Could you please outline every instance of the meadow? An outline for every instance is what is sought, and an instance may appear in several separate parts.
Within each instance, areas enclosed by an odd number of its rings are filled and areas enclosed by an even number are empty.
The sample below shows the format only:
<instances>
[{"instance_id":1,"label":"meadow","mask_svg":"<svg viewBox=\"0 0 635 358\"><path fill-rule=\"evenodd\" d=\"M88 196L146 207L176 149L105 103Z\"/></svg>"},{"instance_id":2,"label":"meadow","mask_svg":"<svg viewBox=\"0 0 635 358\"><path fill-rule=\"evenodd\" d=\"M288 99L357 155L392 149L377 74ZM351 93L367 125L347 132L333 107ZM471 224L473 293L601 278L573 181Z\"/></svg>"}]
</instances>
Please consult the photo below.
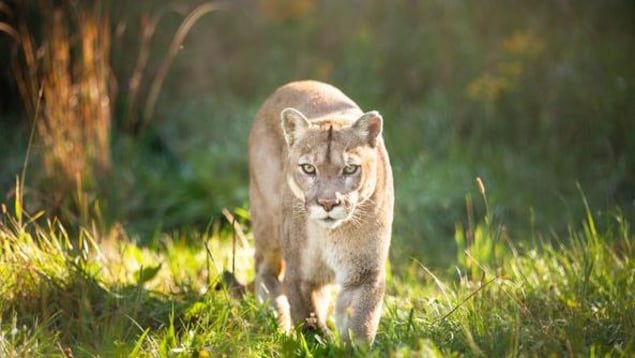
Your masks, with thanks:
<instances>
[{"instance_id":1,"label":"meadow","mask_svg":"<svg viewBox=\"0 0 635 358\"><path fill-rule=\"evenodd\" d=\"M158 1L142 6L133 2L109 1L81 2L0 2L0 90L0 356L242 356L633 356L635 352L635 251L631 226L635 218L635 66L635 10L630 1L535 2L385 1L354 2L291 0L230 2ZM378 109L385 118L384 135L395 175L396 203L387 292L377 340L369 350L353 349L312 334L286 336L278 332L273 314L250 294L239 300L223 282L224 271L232 272L244 283L254 278L247 192L246 141L251 119L265 97L281 84L304 77L335 83L367 110Z\"/></svg>"},{"instance_id":2,"label":"meadow","mask_svg":"<svg viewBox=\"0 0 635 358\"><path fill-rule=\"evenodd\" d=\"M235 234L212 227L202 232L175 232L159 234L151 245L140 245L121 228L99 237L86 228L73 238L58 221L50 220L43 226L34 223L33 218L21 214L18 203L15 213L3 212L1 236L3 254L0 262L1 292L0 351L3 356L163 356L168 357L207 356L393 356L397 357L496 356L630 356L635 348L635 303L632 293L635 286L633 235L626 220L617 212L611 219L610 229L599 231L591 213L556 244L537 240L523 248L500 242L500 231L490 224L488 217L479 219L474 230L474 242L456 252L458 264L451 275L443 270L432 270L416 259L392 260L382 318L376 342L370 350L354 350L335 341L327 342L317 335L284 335L278 331L273 313L249 294L241 300L232 295L231 287L222 286L222 272L231 270L242 279L252 276L250 245L237 239ZM462 238L457 238L459 246L467 244Z\"/></svg>"}]
</instances>

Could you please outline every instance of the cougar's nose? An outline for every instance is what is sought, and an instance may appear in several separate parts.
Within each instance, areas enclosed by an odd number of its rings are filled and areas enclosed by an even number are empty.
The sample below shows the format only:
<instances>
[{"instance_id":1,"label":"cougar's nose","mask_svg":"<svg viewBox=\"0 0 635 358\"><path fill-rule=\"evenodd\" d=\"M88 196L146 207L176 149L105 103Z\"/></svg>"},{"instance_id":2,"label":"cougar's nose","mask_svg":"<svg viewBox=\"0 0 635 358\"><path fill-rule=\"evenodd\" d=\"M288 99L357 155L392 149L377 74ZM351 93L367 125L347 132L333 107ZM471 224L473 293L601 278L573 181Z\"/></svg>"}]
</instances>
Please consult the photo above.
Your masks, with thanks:
<instances>
[{"instance_id":1,"label":"cougar's nose","mask_svg":"<svg viewBox=\"0 0 635 358\"><path fill-rule=\"evenodd\" d=\"M334 198L332 199L320 198L316 201L323 207L325 211L330 212L335 206L340 205L340 200Z\"/></svg>"}]
</instances>

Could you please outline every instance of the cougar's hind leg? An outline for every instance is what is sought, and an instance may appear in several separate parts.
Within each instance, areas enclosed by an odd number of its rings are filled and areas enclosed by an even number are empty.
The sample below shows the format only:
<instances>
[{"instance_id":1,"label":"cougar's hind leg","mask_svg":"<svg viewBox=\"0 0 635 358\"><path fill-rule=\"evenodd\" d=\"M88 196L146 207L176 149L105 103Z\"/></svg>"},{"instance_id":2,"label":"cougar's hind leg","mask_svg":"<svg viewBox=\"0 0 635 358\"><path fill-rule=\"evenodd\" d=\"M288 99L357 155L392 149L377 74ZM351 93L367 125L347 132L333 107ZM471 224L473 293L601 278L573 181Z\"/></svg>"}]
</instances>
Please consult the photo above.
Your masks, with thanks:
<instances>
[{"instance_id":1,"label":"cougar's hind leg","mask_svg":"<svg viewBox=\"0 0 635 358\"><path fill-rule=\"evenodd\" d=\"M281 284L278 278L281 272L282 261L279 253L261 252L256 248L255 261L255 265L256 275L254 285L254 292L258 299L262 302L269 300L271 301L281 293Z\"/></svg>"},{"instance_id":2,"label":"cougar's hind leg","mask_svg":"<svg viewBox=\"0 0 635 358\"><path fill-rule=\"evenodd\" d=\"M269 302L275 310L278 319L279 327L287 333L290 329L290 323L289 304L281 286L280 278L284 271L284 262L281 255L279 240L279 227L275 223L274 218L270 213L259 211L252 211L251 215L253 232L255 241L255 269L254 292L260 302ZM260 195L252 190L251 194L252 208L254 202L259 205Z\"/></svg>"},{"instance_id":3,"label":"cougar's hind leg","mask_svg":"<svg viewBox=\"0 0 635 358\"><path fill-rule=\"evenodd\" d=\"M268 255L259 255L257 250L256 257L256 276L254 284L255 293L260 302L268 302L275 309L279 326L283 331L288 332L291 325L290 321L289 304L285 294L284 294L279 277L283 269L283 262L280 257L279 252Z\"/></svg>"},{"instance_id":4,"label":"cougar's hind leg","mask_svg":"<svg viewBox=\"0 0 635 358\"><path fill-rule=\"evenodd\" d=\"M257 297L262 301L271 300L279 294L280 286L279 277L282 271L283 267L279 241L279 226L275 224L274 218L271 214L266 212L253 210L251 214L253 232L255 244L255 271L256 275L254 285L254 290ZM251 195L252 207L260 200L260 194L252 191Z\"/></svg>"}]
</instances>

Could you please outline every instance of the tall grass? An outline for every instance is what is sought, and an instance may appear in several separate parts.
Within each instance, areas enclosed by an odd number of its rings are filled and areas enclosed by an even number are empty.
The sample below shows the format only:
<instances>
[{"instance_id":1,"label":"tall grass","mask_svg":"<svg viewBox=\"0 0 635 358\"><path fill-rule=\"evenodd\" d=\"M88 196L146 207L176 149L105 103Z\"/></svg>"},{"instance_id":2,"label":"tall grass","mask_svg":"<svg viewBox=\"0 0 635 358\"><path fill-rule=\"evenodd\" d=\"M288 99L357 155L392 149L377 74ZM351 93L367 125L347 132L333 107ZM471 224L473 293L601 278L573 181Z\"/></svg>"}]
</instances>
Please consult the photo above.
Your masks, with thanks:
<instances>
[{"instance_id":1,"label":"tall grass","mask_svg":"<svg viewBox=\"0 0 635 358\"><path fill-rule=\"evenodd\" d=\"M33 173L39 184L44 205L60 215L63 209L71 209L67 214L77 220L86 219L90 196L94 194L100 180L111 168L110 134L112 113L109 58L110 54L110 19L106 10L98 3L70 3L60 6L51 1L42 0L33 5L23 4L15 32L18 44L13 59L12 70L31 125L37 132L37 147L43 170ZM42 19L38 29L27 22L25 14L31 14L29 10Z\"/></svg>"},{"instance_id":2,"label":"tall grass","mask_svg":"<svg viewBox=\"0 0 635 358\"><path fill-rule=\"evenodd\" d=\"M42 214L31 216L22 209L21 196L17 196L12 213L3 203L0 219L0 301L0 356L10 356L63 354L116 356L132 354L143 347L145 353L170 355L177 348L172 335L182 335L186 326L197 320L193 313L189 313L196 301L204 300L204 293L214 286L221 272L229 267L224 259L230 255L231 248L220 244L218 233L202 235L188 240L196 241L197 245L185 244L180 237L159 237L153 245L164 248L153 250L137 246L121 227L105 235L78 226L70 230L57 220L49 220L42 225L38 219ZM235 251L238 263L244 265L245 257L251 257L251 250L240 247ZM163 332L157 339L155 332ZM225 302L230 303L228 293Z\"/></svg>"},{"instance_id":3,"label":"tall grass","mask_svg":"<svg viewBox=\"0 0 635 358\"><path fill-rule=\"evenodd\" d=\"M170 66L191 29L202 17L225 7L221 2L206 2L195 7L162 5L151 17L144 12L139 27L141 39L134 69L128 78L115 78L116 71L111 68L112 36L116 42L128 24L120 22L116 33L110 16L113 4L106 2L83 2L40 0L16 5L17 15L11 13L7 5L0 9L8 14L8 22L0 22L0 30L9 35L15 42L11 68L25 108L26 119L36 135L33 145L34 160L42 170L33 170L33 190L28 202L35 207L46 208L49 213L61 219L88 225L89 218L102 221L100 200L117 198L119 189L110 185L112 166L118 166L120 170L131 162L129 158L113 158L111 146L117 134L137 134L149 125ZM154 73L146 68L153 35L160 22L171 10L183 16L183 20L160 58L162 61ZM118 81L128 82L123 101L116 102ZM119 128L113 117L114 113L124 114ZM118 203L106 202L105 206L116 207ZM142 87L147 91L142 101ZM135 21L140 19L126 19L122 21ZM128 63L130 57L125 49ZM22 183L27 183L23 174ZM141 105L143 110L136 113Z\"/></svg>"},{"instance_id":4,"label":"tall grass","mask_svg":"<svg viewBox=\"0 0 635 358\"><path fill-rule=\"evenodd\" d=\"M564 189L577 179L598 185L594 201L626 203L632 190L631 126L632 100L631 31L626 2L612 2L613 10L585 2L576 8L563 4L510 5L498 0L484 7L465 3L412 1L345 3L284 0L238 4L237 10L184 37L199 18L216 8L207 2L175 25L165 11L141 18L142 43L124 96L128 106L119 111L113 107L109 58L129 54L129 47L111 48L110 12L101 2L37 1L31 11L44 20L38 29L24 21L11 28L0 22L0 29L19 41L13 70L37 137L34 146L44 166L31 166L28 174L41 179L39 187L47 213L31 214L24 202L24 175L9 197L15 199L10 208L2 203L0 225L0 356L51 355L100 356L493 356L632 355L635 350L633 234L628 220L632 207L598 216ZM234 258L230 234L213 223L211 230L201 228L221 207L244 205L246 182L245 134L260 98L284 81L307 76L337 83L364 106L386 110L386 134L398 185L395 236L385 309L376 343L370 351L354 351L312 335L280 336L274 316L249 295L239 301L223 290L212 290L224 270L231 267L244 282L253 275L250 248L241 244ZM177 160L140 141L128 152L123 138L115 138L112 158L109 135L148 125L156 117L157 131ZM120 201L119 223L98 231L89 223L100 218L89 203L114 197ZM99 180L115 166L117 183L107 195L96 194ZM112 113L122 113L123 131L112 132ZM530 223L532 231L509 230L518 221ZM534 212L562 230L534 222ZM584 208L582 224L576 210L561 212L568 206ZM483 177L473 196L471 177ZM127 230L136 225L144 227L139 236ZM60 213L69 215L63 221L52 218ZM169 79L169 67L180 75Z\"/></svg>"},{"instance_id":5,"label":"tall grass","mask_svg":"<svg viewBox=\"0 0 635 358\"><path fill-rule=\"evenodd\" d=\"M595 219L590 213L580 228L572 229L569 236L558 238L558 244L540 240L535 246L512 251L504 262L479 261L476 276L472 268L464 269L457 266L454 280L439 279L429 270L420 264L415 264L405 280L394 286L396 293L388 302L388 320L381 321L385 336L385 348L393 347L394 342L402 342L395 347L397 351L440 356L456 355L485 356L630 356L635 348L635 307L629 291L635 287L632 237L627 220L618 213L612 218L612 228L602 233L595 230ZM496 240L495 236L485 235L482 240ZM436 293L429 292L431 283L436 286ZM404 285L403 292L399 288L400 283ZM413 284L417 279L422 285Z\"/></svg>"},{"instance_id":6,"label":"tall grass","mask_svg":"<svg viewBox=\"0 0 635 358\"><path fill-rule=\"evenodd\" d=\"M600 231L590 210L581 225L573 225L568 236L537 241L536 245L513 248L501 261L476 253L474 245L466 248L474 265L457 267L454 273L434 272L418 262L397 262L388 280L388 291L376 344L369 350L352 350L334 342L325 342L319 336L298 334L287 337L278 332L274 315L251 295L237 300L225 289L213 290L223 270L233 266L243 279L252 275L250 247L241 245L233 249L231 237L214 230L210 233L182 232L158 237L150 249L141 247L121 229L97 238L86 230L74 230L78 236L71 238L66 227L54 220L40 226L26 211L18 215L19 202L12 213L4 204L0 221L0 351L3 356L38 355L193 356L225 355L236 356L509 356L578 356L631 355L635 350L635 309L631 292L635 290L633 237L629 222L618 212L612 215L605 231ZM480 240L496 242L496 233L485 229ZM474 227L488 226L489 219L474 217Z\"/></svg>"}]
</instances>

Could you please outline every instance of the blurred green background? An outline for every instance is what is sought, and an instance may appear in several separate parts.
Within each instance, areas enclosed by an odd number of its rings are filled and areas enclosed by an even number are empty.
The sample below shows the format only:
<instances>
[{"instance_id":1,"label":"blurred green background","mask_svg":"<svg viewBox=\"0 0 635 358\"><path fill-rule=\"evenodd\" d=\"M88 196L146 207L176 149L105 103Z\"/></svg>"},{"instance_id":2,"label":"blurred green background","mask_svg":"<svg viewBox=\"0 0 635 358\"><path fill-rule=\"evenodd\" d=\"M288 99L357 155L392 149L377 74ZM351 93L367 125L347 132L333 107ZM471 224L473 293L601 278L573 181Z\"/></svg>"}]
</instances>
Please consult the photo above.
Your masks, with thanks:
<instances>
[{"instance_id":1,"label":"blurred green background","mask_svg":"<svg viewBox=\"0 0 635 358\"><path fill-rule=\"evenodd\" d=\"M456 261L455 231L469 230L475 217L483 217L485 206L475 180L479 176L484 183L492 219L503 228L503 239L520 244L567 230L570 224L584 215L583 193L600 216L620 210L632 218L635 200L635 1L620 1L386 1L284 0L223 2L223 9L212 11L209 3L194 1L31 1L3 1L0 41L2 79L0 102L0 201L9 207L16 195L16 179L21 173L31 130L35 133L26 180L25 201L30 212L42 210L70 221L106 229L119 222L145 242L151 240L155 232L180 228L202 229L226 207L248 222L246 141L252 117L266 96L287 81L310 78L333 83L367 110L378 109L385 118L384 133L396 180L396 206L392 257L413 256L431 266L447 267ZM95 135L108 137L102 147L91 147L93 140L84 138L88 162L105 151L107 164L93 165L76 176L59 173L78 156L49 160L54 145L44 139L54 126L84 130L99 117L103 124ZM37 102L40 78L56 84ZM57 136L63 148L79 148L69 133ZM33 60L29 63L24 39L27 33L33 38ZM51 34L65 27L66 46ZM29 91L19 90L26 83L37 84ZM94 88L101 88L98 97L92 96ZM98 77L101 87L89 83ZM92 31L90 20L99 24Z\"/></svg>"}]
</instances>

